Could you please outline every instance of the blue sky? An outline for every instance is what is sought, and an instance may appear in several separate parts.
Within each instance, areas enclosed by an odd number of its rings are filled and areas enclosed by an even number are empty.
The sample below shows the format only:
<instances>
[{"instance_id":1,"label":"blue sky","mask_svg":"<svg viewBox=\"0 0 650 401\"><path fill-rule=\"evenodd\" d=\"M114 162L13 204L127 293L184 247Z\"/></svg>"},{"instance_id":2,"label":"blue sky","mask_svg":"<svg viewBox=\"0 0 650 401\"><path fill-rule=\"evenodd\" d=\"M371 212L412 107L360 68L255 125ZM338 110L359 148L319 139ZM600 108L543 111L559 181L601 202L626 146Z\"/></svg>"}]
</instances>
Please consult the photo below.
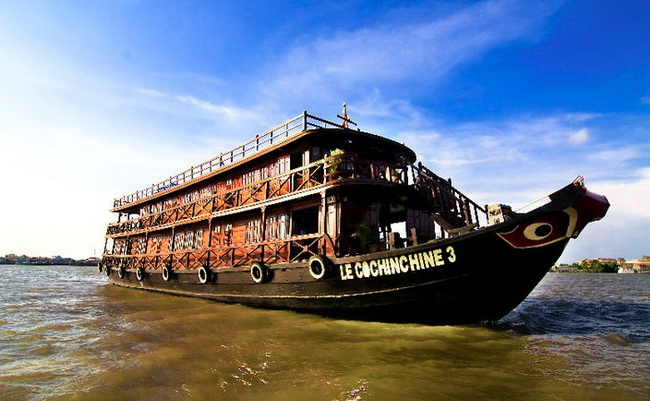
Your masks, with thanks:
<instances>
[{"instance_id":1,"label":"blue sky","mask_svg":"<svg viewBox=\"0 0 650 401\"><path fill-rule=\"evenodd\" d=\"M402 141L416 150L421 161L444 177L453 177L455 184L479 203L508 203L517 208L550 193L582 173L590 189L608 196L613 206L604 220L587 228L582 237L572 243L561 260L570 262L585 257L638 257L649 253L650 201L650 3L646 1L339 1L335 2L283 1L19 1L6 0L0 8L0 166L5 173L0 207L5 213L0 234L0 253L81 257L100 254L112 199L149 185L207 159L305 110L332 120L345 100L350 115L363 129Z\"/></svg>"}]
</instances>

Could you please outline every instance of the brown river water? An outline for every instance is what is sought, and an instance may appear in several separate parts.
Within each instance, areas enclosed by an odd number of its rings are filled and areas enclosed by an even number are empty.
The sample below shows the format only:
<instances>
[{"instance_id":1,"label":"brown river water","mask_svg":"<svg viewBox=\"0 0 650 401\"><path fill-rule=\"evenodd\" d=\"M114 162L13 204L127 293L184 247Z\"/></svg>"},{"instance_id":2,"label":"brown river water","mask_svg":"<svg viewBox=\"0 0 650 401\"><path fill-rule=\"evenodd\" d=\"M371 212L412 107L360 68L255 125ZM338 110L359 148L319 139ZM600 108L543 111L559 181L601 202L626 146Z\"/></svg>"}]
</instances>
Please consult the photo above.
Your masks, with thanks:
<instances>
[{"instance_id":1,"label":"brown river water","mask_svg":"<svg viewBox=\"0 0 650 401\"><path fill-rule=\"evenodd\" d=\"M470 326L432 326L343 321L285 311L271 311L120 288L107 284L106 278L89 267L0 266L0 401L29 400L355 400L650 400L650 275L620 274L549 274L522 305L500 322Z\"/></svg>"}]
</instances>

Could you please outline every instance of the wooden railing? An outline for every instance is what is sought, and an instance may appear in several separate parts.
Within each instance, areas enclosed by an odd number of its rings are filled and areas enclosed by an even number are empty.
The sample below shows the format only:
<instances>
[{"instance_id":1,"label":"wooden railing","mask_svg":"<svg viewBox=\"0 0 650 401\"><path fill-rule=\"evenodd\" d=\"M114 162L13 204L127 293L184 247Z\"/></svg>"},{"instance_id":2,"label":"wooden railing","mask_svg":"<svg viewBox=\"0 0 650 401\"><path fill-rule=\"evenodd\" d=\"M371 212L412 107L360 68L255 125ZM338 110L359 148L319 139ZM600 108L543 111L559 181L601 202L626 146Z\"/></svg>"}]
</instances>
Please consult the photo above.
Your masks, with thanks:
<instances>
[{"instance_id":1,"label":"wooden railing","mask_svg":"<svg viewBox=\"0 0 650 401\"><path fill-rule=\"evenodd\" d=\"M452 233L456 230L464 228L472 228L480 226L481 220L485 221L487 215L485 209L477 204L461 192L452 186L451 182L440 177L424 166L420 163L416 166L412 166L414 177L415 185L422 193L429 203L433 210L434 214L434 220L444 228L448 233Z\"/></svg>"},{"instance_id":2,"label":"wooden railing","mask_svg":"<svg viewBox=\"0 0 650 401\"><path fill-rule=\"evenodd\" d=\"M232 245L196 250L188 250L155 254L137 255L103 255L102 264L115 268L122 267L129 269L133 269L141 267L150 270L159 270L164 266L168 266L175 270L193 270L203 266L213 269L219 269L250 266L252 262L259 262L267 265L289 263L306 260L315 255L332 255L336 253L335 245L328 234L315 234L296 236L288 239L259 242L260 243Z\"/></svg>"},{"instance_id":3,"label":"wooden railing","mask_svg":"<svg viewBox=\"0 0 650 401\"><path fill-rule=\"evenodd\" d=\"M326 182L342 178L373 179L382 180L408 185L408 168L406 164L402 165L375 161L359 160L356 154L351 153L349 154L341 154L325 159Z\"/></svg>"},{"instance_id":4,"label":"wooden railing","mask_svg":"<svg viewBox=\"0 0 650 401\"><path fill-rule=\"evenodd\" d=\"M301 193L329 183L335 180L347 178L354 179L369 179L386 181L408 185L407 166L381 162L358 160L355 154L346 154L327 158L273 177L225 192L216 194L165 210L122 222L108 224L106 236L116 236L127 233L134 234L152 229L168 227L176 223L207 218L215 213L248 206L282 196Z\"/></svg>"},{"instance_id":5,"label":"wooden railing","mask_svg":"<svg viewBox=\"0 0 650 401\"><path fill-rule=\"evenodd\" d=\"M128 195L115 199L113 206L117 208L146 198L173 187L179 185L220 169L239 160L246 158L269 146L276 144L300 132L313 128L344 128L340 125L309 114L305 112L264 133L257 135L251 140L229 151L224 152L213 158L162 181Z\"/></svg>"}]
</instances>

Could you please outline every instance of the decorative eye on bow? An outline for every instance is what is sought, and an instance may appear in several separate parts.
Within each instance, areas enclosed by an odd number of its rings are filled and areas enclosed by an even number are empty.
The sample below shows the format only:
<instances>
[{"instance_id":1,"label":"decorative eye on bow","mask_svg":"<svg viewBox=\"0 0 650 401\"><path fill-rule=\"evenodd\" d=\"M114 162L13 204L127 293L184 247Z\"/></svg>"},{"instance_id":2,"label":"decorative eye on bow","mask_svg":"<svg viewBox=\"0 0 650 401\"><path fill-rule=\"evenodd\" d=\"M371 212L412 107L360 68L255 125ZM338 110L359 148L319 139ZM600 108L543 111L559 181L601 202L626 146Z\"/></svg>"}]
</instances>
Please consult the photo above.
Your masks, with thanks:
<instances>
[{"instance_id":1,"label":"decorative eye on bow","mask_svg":"<svg viewBox=\"0 0 650 401\"><path fill-rule=\"evenodd\" d=\"M553 232L553 225L549 223L545 222L535 223L529 225L524 229L523 233L526 238L532 241L539 241L544 239L550 236Z\"/></svg>"},{"instance_id":2,"label":"decorative eye on bow","mask_svg":"<svg viewBox=\"0 0 650 401\"><path fill-rule=\"evenodd\" d=\"M497 234L510 245L516 248L533 248L543 246L571 237L575 228L577 217L576 209L568 208L563 211L540 217L536 220L518 225L511 231Z\"/></svg>"}]
</instances>

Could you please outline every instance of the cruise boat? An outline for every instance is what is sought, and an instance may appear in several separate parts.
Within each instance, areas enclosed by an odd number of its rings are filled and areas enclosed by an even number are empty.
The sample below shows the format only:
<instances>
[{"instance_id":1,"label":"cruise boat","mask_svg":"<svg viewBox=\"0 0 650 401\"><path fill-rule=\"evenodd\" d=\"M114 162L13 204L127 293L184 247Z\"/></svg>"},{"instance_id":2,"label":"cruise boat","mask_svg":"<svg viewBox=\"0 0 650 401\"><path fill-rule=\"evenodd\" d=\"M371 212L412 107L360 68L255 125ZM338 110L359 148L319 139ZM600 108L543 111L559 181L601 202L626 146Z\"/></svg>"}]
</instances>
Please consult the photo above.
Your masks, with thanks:
<instances>
[{"instance_id":1,"label":"cruise boat","mask_svg":"<svg viewBox=\"0 0 650 401\"><path fill-rule=\"evenodd\" d=\"M108 225L100 269L114 285L264 308L285 309L350 319L437 324L455 324L499 320L522 302L559 258L569 240L578 236L588 223L604 217L610 204L605 197L588 191L581 176L550 195L544 204L523 214L501 203L481 207L453 186L451 179L443 179L417 161L415 152L402 143L358 129L345 112L336 123L305 112L231 150L148 187L114 200L112 211L118 220Z\"/></svg>"}]
</instances>

